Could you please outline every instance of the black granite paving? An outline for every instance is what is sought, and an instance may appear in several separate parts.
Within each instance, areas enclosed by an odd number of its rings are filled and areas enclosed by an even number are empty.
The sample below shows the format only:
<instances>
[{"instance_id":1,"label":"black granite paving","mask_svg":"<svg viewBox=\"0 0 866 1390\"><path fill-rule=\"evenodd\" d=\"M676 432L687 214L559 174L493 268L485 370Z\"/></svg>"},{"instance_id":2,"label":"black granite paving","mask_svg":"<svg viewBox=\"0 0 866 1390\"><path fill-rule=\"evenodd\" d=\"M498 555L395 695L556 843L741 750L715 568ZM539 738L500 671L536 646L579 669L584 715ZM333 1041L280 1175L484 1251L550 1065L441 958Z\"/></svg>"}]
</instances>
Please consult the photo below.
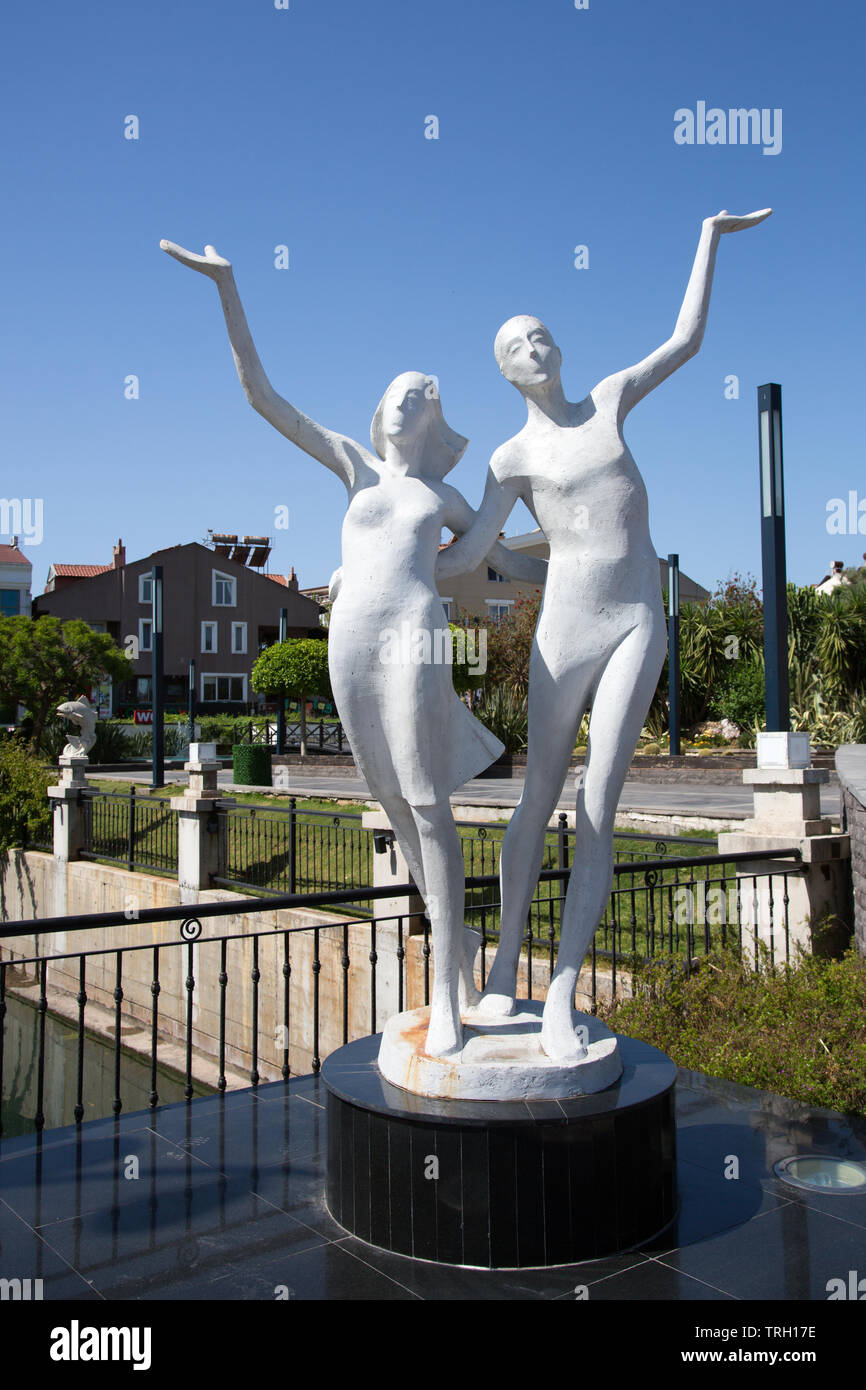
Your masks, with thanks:
<instances>
[{"instance_id":1,"label":"black granite paving","mask_svg":"<svg viewBox=\"0 0 866 1390\"><path fill-rule=\"evenodd\" d=\"M866 1270L866 1197L805 1192L787 1186L774 1175L773 1163L789 1154L815 1152L866 1160L866 1121L806 1107L775 1096L681 1070L677 1083L679 1213L672 1227L638 1250L576 1265L493 1271L430 1263L388 1253L346 1234L324 1206L326 1115L322 1082L311 1076L133 1114L0 1143L0 1279L42 1279L44 1300L563 1300L720 1301L743 1300L826 1301L828 1281Z\"/></svg>"}]
</instances>

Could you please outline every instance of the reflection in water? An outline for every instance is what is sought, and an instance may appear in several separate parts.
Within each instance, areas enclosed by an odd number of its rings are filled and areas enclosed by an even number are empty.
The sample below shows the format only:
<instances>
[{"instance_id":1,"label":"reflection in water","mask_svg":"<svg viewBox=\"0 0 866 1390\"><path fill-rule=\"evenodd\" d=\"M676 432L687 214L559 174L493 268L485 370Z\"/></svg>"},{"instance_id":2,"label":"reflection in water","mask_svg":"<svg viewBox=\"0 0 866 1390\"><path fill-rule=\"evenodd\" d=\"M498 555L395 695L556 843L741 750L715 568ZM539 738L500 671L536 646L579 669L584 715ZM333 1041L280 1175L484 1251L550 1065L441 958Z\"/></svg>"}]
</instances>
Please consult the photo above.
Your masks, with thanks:
<instances>
[{"instance_id":1,"label":"reflection in water","mask_svg":"<svg viewBox=\"0 0 866 1390\"><path fill-rule=\"evenodd\" d=\"M39 1015L35 1006L7 994L2 1081L2 1124L4 1138L27 1134L35 1131L38 1091ZM45 1062L43 1108L46 1129L75 1123L78 1068L78 1034L75 1026L48 1013L45 1017ZM115 1059L113 1045L86 1033L84 1047L84 1080L83 1091L84 1121L113 1115ZM150 1064L122 1051L120 1069L120 1093L125 1113L149 1108L151 1088ZM157 1088L160 1105L184 1100L184 1081L158 1069ZM209 1088L194 1083L195 1095L211 1094Z\"/></svg>"}]
</instances>

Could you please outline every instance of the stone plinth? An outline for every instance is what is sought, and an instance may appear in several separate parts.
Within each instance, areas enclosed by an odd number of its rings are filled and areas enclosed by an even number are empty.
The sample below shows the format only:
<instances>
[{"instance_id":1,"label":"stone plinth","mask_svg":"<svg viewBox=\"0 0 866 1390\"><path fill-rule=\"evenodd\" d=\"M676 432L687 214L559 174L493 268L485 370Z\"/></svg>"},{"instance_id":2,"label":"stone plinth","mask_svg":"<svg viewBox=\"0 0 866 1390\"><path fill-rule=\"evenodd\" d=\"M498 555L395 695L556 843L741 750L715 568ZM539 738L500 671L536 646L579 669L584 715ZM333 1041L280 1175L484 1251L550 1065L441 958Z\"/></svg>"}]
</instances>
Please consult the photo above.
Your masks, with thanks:
<instances>
[{"instance_id":1,"label":"stone plinth","mask_svg":"<svg viewBox=\"0 0 866 1390\"><path fill-rule=\"evenodd\" d=\"M739 921L745 938L756 938L768 946L775 962L793 959L798 945L808 952L813 948L812 927L825 917L847 918L847 861L851 852L848 835L832 834L830 820L820 814L820 789L829 779L829 770L809 767L809 735L770 732L759 736L759 767L743 771L744 784L754 789L754 816L741 824L737 831L719 835L719 853L734 857L739 853L766 852L766 859L737 863ZM784 849L798 849L801 866L791 871L791 862L774 858L774 853Z\"/></svg>"},{"instance_id":2,"label":"stone plinth","mask_svg":"<svg viewBox=\"0 0 866 1390\"><path fill-rule=\"evenodd\" d=\"M60 784L47 788L47 795L53 803L53 847L55 858L65 862L77 861L85 839L85 806L82 794L86 792L88 787L86 772L89 762L86 756L62 755L59 760Z\"/></svg>"},{"instance_id":3,"label":"stone plinth","mask_svg":"<svg viewBox=\"0 0 866 1390\"><path fill-rule=\"evenodd\" d=\"M188 775L188 787L183 795L170 800L171 809L178 814L178 882L182 890L194 891L208 887L219 871L219 835L216 811L235 805L234 799L222 798L218 785L219 764L214 757L202 758L192 757L183 766ZM190 744L190 754L215 753L214 744Z\"/></svg>"},{"instance_id":4,"label":"stone plinth","mask_svg":"<svg viewBox=\"0 0 866 1390\"><path fill-rule=\"evenodd\" d=\"M338 1049L325 1060L321 1074L328 1093L327 1206L336 1221L355 1236L374 1245L419 1259L489 1268L545 1266L597 1258L640 1245L665 1228L676 1214L674 1091L676 1069L668 1057L647 1044L623 1037L617 1039L624 1066L620 1078L602 1092L579 1098L528 1102L429 1099L394 1087L382 1077L376 1064L381 1038L374 1035Z\"/></svg>"},{"instance_id":5,"label":"stone plinth","mask_svg":"<svg viewBox=\"0 0 866 1390\"><path fill-rule=\"evenodd\" d=\"M554 1062L541 1049L542 1001L521 1001L520 1013L499 1019L479 1018L471 1013L463 1015L464 1043L461 1053L444 1058L427 1055L425 1045L430 1011L427 1006L394 1016L384 1027L378 1065L385 1080L400 1088L431 1098L478 1100L527 1100L584 1096L604 1090L618 1079L623 1070L616 1037L597 1017L578 1013L574 1024L584 1044L581 1060L566 1064Z\"/></svg>"},{"instance_id":6,"label":"stone plinth","mask_svg":"<svg viewBox=\"0 0 866 1390\"><path fill-rule=\"evenodd\" d=\"M820 788L829 781L829 771L825 769L805 768L760 768L743 770L743 784L752 787L754 798L754 817L742 823L746 832L801 836L823 835L830 833L830 821L820 814Z\"/></svg>"}]
</instances>

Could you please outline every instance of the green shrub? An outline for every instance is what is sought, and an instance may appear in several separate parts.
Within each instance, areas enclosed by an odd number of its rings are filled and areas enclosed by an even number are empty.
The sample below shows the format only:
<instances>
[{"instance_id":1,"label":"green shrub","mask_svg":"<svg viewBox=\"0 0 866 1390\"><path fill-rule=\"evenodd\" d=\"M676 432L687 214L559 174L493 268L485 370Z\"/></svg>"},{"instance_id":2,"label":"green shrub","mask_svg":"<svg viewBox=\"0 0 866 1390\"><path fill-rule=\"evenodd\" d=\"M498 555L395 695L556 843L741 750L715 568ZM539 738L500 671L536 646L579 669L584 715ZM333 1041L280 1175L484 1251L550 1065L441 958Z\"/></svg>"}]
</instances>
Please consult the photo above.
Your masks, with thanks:
<instances>
[{"instance_id":1,"label":"green shrub","mask_svg":"<svg viewBox=\"0 0 866 1390\"><path fill-rule=\"evenodd\" d=\"M56 772L46 764L33 757L22 741L15 738L0 740L0 852L25 841L51 843L52 829L51 812L47 798L47 788L58 781Z\"/></svg>"},{"instance_id":2,"label":"green shrub","mask_svg":"<svg viewBox=\"0 0 866 1390\"><path fill-rule=\"evenodd\" d=\"M750 727L757 720L763 721L765 709L764 672L760 664L750 661L739 660L730 662L720 678L708 703L708 710L712 718L727 718L742 729Z\"/></svg>"},{"instance_id":3,"label":"green shrub","mask_svg":"<svg viewBox=\"0 0 866 1390\"><path fill-rule=\"evenodd\" d=\"M117 763L130 756L128 738L125 731L126 726L116 721L99 720L95 728L96 741L88 756L91 762L95 764Z\"/></svg>"},{"instance_id":4,"label":"green shrub","mask_svg":"<svg viewBox=\"0 0 866 1390\"><path fill-rule=\"evenodd\" d=\"M235 784L259 786L260 785L272 785L270 748L262 744L235 744L233 748L233 780Z\"/></svg>"},{"instance_id":5,"label":"green shrub","mask_svg":"<svg viewBox=\"0 0 866 1390\"><path fill-rule=\"evenodd\" d=\"M528 710L527 699L501 684L486 692L476 709L477 718L504 744L506 753L524 752L527 748L528 730Z\"/></svg>"},{"instance_id":6,"label":"green shrub","mask_svg":"<svg viewBox=\"0 0 866 1390\"><path fill-rule=\"evenodd\" d=\"M689 974L682 957L661 957L648 964L638 963L634 973L635 997L599 1009L607 1022L618 1031L651 1043L667 1053L677 1065L844 1113L866 1114L866 961L850 950L837 960L800 953L792 966L771 969L765 947L761 949L758 970L752 960L731 950L709 954Z\"/></svg>"}]
</instances>

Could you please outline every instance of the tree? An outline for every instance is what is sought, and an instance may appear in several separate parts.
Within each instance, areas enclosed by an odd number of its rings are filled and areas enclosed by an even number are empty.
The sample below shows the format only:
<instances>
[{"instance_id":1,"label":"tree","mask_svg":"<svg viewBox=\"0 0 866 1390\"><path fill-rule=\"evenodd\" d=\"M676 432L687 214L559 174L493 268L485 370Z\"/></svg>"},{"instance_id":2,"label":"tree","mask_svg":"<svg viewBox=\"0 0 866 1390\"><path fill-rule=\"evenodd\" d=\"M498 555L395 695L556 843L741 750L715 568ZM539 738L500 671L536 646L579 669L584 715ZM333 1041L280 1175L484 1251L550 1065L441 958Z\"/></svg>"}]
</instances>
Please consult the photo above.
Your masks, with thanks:
<instances>
[{"instance_id":1,"label":"tree","mask_svg":"<svg viewBox=\"0 0 866 1390\"><path fill-rule=\"evenodd\" d=\"M281 699L298 699L300 707L300 733L301 755L306 756L306 700L313 696L332 699L328 669L328 648L326 640L314 638L288 640L266 648L254 664L251 675L251 682L253 690Z\"/></svg>"},{"instance_id":2,"label":"tree","mask_svg":"<svg viewBox=\"0 0 866 1390\"><path fill-rule=\"evenodd\" d=\"M0 617L0 705L24 705L31 719L30 744L32 752L38 752L47 721L60 702L79 697L107 676L117 680L129 679L133 672L131 664L109 635L93 632L86 622L78 620L62 621L46 615L34 620L28 616Z\"/></svg>"},{"instance_id":3,"label":"tree","mask_svg":"<svg viewBox=\"0 0 866 1390\"><path fill-rule=\"evenodd\" d=\"M530 597L518 597L510 614L497 624L488 619L475 620L476 626L487 628L487 668L485 688L502 685L522 699L528 693L531 648L541 606L542 595L540 590Z\"/></svg>"}]
</instances>

